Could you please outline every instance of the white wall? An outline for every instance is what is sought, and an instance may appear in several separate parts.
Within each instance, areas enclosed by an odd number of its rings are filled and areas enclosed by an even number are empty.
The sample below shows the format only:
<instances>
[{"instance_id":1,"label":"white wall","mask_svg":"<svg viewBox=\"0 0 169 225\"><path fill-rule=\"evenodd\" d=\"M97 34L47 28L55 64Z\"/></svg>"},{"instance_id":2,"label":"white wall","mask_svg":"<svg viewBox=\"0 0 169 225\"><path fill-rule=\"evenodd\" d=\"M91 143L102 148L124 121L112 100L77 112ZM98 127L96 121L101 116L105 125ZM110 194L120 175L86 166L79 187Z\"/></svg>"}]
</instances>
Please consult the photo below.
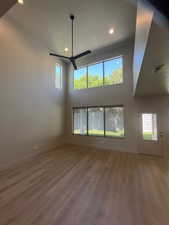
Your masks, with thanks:
<instances>
[{"instance_id":1,"label":"white wall","mask_svg":"<svg viewBox=\"0 0 169 225\"><path fill-rule=\"evenodd\" d=\"M161 123L161 131L165 132L165 141L164 146L166 151L168 144L167 142L169 130L169 125L168 121L169 115L168 97L155 97L137 98L133 97L133 75L132 70L133 48L133 41L129 41L120 45L115 48L106 48L99 51L92 55L88 58L84 59L79 62L79 66L81 66L102 60L118 56L123 54L124 64L124 83L119 85L112 86L106 87L85 89L81 90L73 90L73 78L72 67L70 67L68 84L69 83L67 102L67 125L66 129L67 135L67 142L80 145L84 145L111 149L115 151L119 151L132 152L137 153L140 149L140 140L142 140L139 117L139 113L144 112L157 112L160 117ZM72 107L80 106L105 105L118 105L123 103L124 107L125 131L125 137L124 139L82 136L76 135L72 135Z\"/></svg>"},{"instance_id":2,"label":"white wall","mask_svg":"<svg viewBox=\"0 0 169 225\"><path fill-rule=\"evenodd\" d=\"M56 59L48 55L48 50L43 48L39 42L34 40L28 35L14 22L6 16L0 19L0 100L0 141L1 145L0 152L0 169L9 167L13 164L49 147L49 146L58 144L60 141L64 131L65 84L65 66L62 62L63 68L63 90L58 90L54 88L54 74Z\"/></svg>"}]
</instances>

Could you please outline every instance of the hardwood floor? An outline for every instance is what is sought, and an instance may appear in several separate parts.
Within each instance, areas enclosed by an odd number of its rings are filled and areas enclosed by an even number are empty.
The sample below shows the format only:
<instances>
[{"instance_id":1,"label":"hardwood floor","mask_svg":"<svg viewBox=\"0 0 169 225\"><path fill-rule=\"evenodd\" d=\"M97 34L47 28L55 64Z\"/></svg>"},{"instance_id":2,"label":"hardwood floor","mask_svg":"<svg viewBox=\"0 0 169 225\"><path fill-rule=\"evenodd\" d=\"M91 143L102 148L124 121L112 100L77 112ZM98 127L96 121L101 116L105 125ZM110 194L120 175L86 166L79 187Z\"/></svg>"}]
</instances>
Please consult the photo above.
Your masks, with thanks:
<instances>
[{"instance_id":1,"label":"hardwood floor","mask_svg":"<svg viewBox=\"0 0 169 225\"><path fill-rule=\"evenodd\" d=\"M82 148L71 146L65 146L56 151L45 153L20 165L12 170L8 170L0 173L0 225L169 225L169 162L162 159L155 158L125 153L117 153L93 149Z\"/></svg>"}]
</instances>

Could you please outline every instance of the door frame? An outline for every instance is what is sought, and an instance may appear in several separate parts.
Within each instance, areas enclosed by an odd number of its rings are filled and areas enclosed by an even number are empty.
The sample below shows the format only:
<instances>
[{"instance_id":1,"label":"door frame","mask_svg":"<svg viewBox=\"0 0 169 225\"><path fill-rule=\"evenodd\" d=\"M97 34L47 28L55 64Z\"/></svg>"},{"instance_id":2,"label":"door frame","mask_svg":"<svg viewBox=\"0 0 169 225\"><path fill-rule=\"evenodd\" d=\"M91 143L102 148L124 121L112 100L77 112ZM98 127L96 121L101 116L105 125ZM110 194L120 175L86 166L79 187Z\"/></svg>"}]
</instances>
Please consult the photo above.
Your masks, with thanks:
<instances>
[{"instance_id":1,"label":"door frame","mask_svg":"<svg viewBox=\"0 0 169 225\"><path fill-rule=\"evenodd\" d=\"M154 110L150 111L147 110L139 112L139 129L138 150L139 154L142 154L151 156L164 157L164 144L163 135L161 131L161 125L159 120L160 116L160 112L155 112ZM143 129L142 118L142 114L156 114L157 124L157 140L144 140L143 137ZM141 151L141 149L144 149L144 144L145 146L147 142L147 145L151 145L151 142L154 146L158 144L160 149L159 149L158 153L152 154L154 153L143 151L145 150ZM158 146L156 146L157 147L158 149Z\"/></svg>"}]
</instances>

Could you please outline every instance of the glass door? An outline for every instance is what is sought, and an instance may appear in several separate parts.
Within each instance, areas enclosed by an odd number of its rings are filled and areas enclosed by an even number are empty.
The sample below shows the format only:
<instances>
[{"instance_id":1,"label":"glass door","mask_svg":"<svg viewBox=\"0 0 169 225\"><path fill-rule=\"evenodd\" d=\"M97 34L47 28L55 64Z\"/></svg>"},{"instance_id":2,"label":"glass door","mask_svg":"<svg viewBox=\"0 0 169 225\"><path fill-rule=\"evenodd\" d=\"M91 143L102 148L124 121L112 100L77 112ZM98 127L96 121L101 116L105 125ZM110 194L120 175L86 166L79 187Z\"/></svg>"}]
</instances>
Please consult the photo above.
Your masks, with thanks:
<instances>
[{"instance_id":1,"label":"glass door","mask_svg":"<svg viewBox=\"0 0 169 225\"><path fill-rule=\"evenodd\" d=\"M157 113L143 113L140 115L141 123L141 136L140 140L139 149L140 153L151 155L157 155L162 156L163 154L163 137L161 132L161 135L159 131L160 129L160 120L159 122Z\"/></svg>"}]
</instances>

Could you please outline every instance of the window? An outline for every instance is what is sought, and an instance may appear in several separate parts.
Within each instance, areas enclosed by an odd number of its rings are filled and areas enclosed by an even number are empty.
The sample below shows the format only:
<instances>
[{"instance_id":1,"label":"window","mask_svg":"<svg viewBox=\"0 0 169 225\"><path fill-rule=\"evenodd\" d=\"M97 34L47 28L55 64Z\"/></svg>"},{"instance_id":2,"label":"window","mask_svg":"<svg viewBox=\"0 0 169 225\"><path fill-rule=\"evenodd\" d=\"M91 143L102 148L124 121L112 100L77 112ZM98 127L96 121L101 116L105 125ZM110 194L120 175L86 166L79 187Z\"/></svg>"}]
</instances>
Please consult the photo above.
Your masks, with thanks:
<instances>
[{"instance_id":1,"label":"window","mask_svg":"<svg viewBox=\"0 0 169 225\"><path fill-rule=\"evenodd\" d=\"M105 120L106 118L105 125L105 134L106 136L119 137L124 137L124 126L123 111L123 107L108 107L110 108L105 108Z\"/></svg>"},{"instance_id":2,"label":"window","mask_svg":"<svg viewBox=\"0 0 169 225\"><path fill-rule=\"evenodd\" d=\"M143 139L146 140L152 140L157 141L158 137L157 139L157 118L156 114L149 113L146 113L142 114L142 129Z\"/></svg>"},{"instance_id":3,"label":"window","mask_svg":"<svg viewBox=\"0 0 169 225\"><path fill-rule=\"evenodd\" d=\"M74 71L74 89L81 89L97 87L103 86L112 85L123 83L123 58L121 57L117 57L119 58L116 58L92 65L85 67L79 69Z\"/></svg>"},{"instance_id":4,"label":"window","mask_svg":"<svg viewBox=\"0 0 169 225\"><path fill-rule=\"evenodd\" d=\"M74 73L74 88L77 89L82 89L87 88L87 68L80 68L82 69L75 70Z\"/></svg>"},{"instance_id":5,"label":"window","mask_svg":"<svg viewBox=\"0 0 169 225\"><path fill-rule=\"evenodd\" d=\"M87 135L92 136L113 137L117 137L124 138L124 123L123 106L99 106L95 107L73 108L73 126L74 124L73 134Z\"/></svg>"},{"instance_id":6,"label":"window","mask_svg":"<svg viewBox=\"0 0 169 225\"><path fill-rule=\"evenodd\" d=\"M88 135L91 135L104 136L104 109L102 108L97 107L95 108L88 108Z\"/></svg>"},{"instance_id":7,"label":"window","mask_svg":"<svg viewBox=\"0 0 169 225\"><path fill-rule=\"evenodd\" d=\"M88 86L89 88L94 87L104 86L103 85L103 63L99 63L99 64L92 65L88 67Z\"/></svg>"},{"instance_id":8,"label":"window","mask_svg":"<svg viewBox=\"0 0 169 225\"><path fill-rule=\"evenodd\" d=\"M104 77L104 85L111 85L123 83L123 66L122 57L118 58L112 60L106 61L104 63L104 68L105 72Z\"/></svg>"},{"instance_id":9,"label":"window","mask_svg":"<svg viewBox=\"0 0 169 225\"><path fill-rule=\"evenodd\" d=\"M74 126L73 124L74 128L74 134L78 134L85 135L87 134L87 109L83 108L85 109L74 109L73 113L74 117L74 122L73 120Z\"/></svg>"},{"instance_id":10,"label":"window","mask_svg":"<svg viewBox=\"0 0 169 225\"><path fill-rule=\"evenodd\" d=\"M55 73L55 88L59 88L58 89L62 88L62 66L58 64L56 64Z\"/></svg>"}]
</instances>

